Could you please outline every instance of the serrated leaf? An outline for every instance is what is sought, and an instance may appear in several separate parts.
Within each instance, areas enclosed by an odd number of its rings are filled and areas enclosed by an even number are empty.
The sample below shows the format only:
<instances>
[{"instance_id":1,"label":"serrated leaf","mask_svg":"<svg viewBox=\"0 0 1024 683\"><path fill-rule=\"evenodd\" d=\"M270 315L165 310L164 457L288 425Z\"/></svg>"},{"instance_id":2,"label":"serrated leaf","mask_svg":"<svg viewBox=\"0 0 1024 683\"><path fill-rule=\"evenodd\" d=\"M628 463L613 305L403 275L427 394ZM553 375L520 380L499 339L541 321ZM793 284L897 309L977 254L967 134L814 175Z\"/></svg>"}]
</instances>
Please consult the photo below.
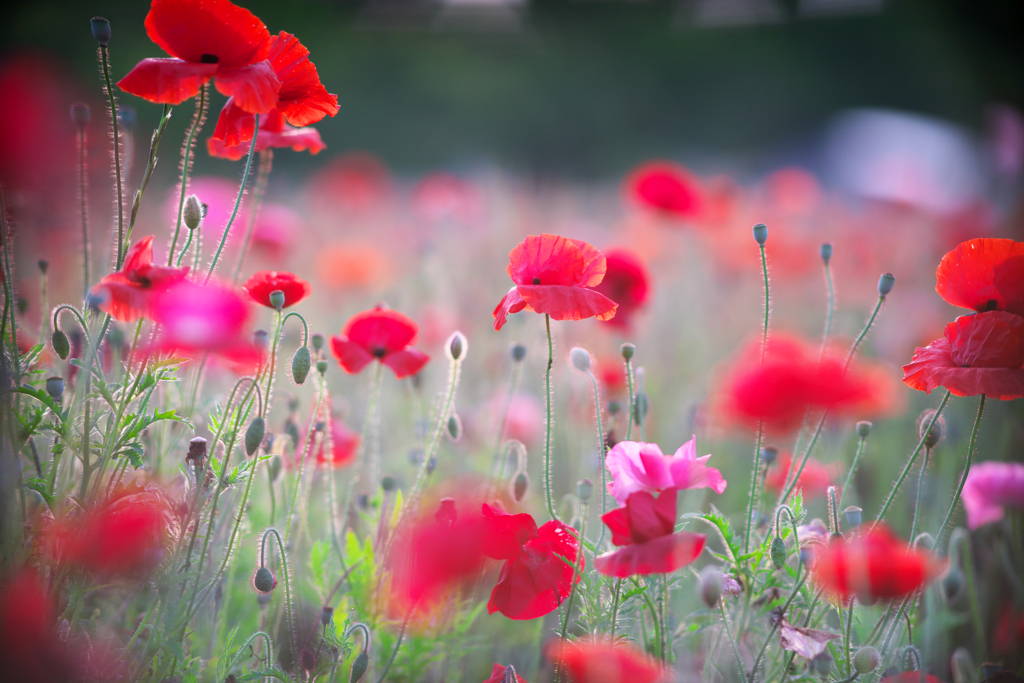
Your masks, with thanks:
<instances>
[{"instance_id":1,"label":"serrated leaf","mask_svg":"<svg viewBox=\"0 0 1024 683\"><path fill-rule=\"evenodd\" d=\"M47 504L47 506L52 508L53 501L53 497L48 494L47 489L47 482L43 479L39 477L33 477L23 481L23 486L28 489L35 491L41 495Z\"/></svg>"}]
</instances>

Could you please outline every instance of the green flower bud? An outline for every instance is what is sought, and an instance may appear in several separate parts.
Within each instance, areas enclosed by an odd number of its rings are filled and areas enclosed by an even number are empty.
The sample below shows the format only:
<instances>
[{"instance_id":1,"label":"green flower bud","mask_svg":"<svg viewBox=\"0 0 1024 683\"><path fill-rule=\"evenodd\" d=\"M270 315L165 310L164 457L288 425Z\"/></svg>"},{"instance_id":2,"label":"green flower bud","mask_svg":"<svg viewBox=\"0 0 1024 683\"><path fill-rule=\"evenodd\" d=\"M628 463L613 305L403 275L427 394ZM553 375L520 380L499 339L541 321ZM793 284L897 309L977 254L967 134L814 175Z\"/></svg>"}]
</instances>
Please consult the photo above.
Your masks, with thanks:
<instances>
[{"instance_id":1,"label":"green flower bud","mask_svg":"<svg viewBox=\"0 0 1024 683\"><path fill-rule=\"evenodd\" d=\"M281 311L285 304L285 293L281 290L275 290L270 293L269 298L270 303L277 311Z\"/></svg>"},{"instance_id":2,"label":"green flower bud","mask_svg":"<svg viewBox=\"0 0 1024 683\"><path fill-rule=\"evenodd\" d=\"M762 223L754 225L752 230L754 238L760 246L764 246L768 236L768 230L766 225Z\"/></svg>"},{"instance_id":3,"label":"green flower bud","mask_svg":"<svg viewBox=\"0 0 1024 683\"><path fill-rule=\"evenodd\" d=\"M184 221L189 230L193 231L199 228L205 215L204 207L196 195L193 194L186 198L182 213Z\"/></svg>"},{"instance_id":4,"label":"green flower bud","mask_svg":"<svg viewBox=\"0 0 1024 683\"><path fill-rule=\"evenodd\" d=\"M826 679L831 671L834 661L832 655L826 650L811 660L811 670L817 673L822 679Z\"/></svg>"},{"instance_id":5,"label":"green flower bud","mask_svg":"<svg viewBox=\"0 0 1024 683\"><path fill-rule=\"evenodd\" d=\"M311 342L314 350L319 351L323 348L324 344L324 335L319 333L314 333L311 338Z\"/></svg>"},{"instance_id":6,"label":"green flower bud","mask_svg":"<svg viewBox=\"0 0 1024 683\"><path fill-rule=\"evenodd\" d=\"M317 371L323 376L326 372L328 365L327 361L323 360L319 360L316 364Z\"/></svg>"},{"instance_id":7,"label":"green flower bud","mask_svg":"<svg viewBox=\"0 0 1024 683\"><path fill-rule=\"evenodd\" d=\"M462 427L461 420L457 414L453 413L447 420L447 431L450 439L455 442L459 441L462 435Z\"/></svg>"},{"instance_id":8,"label":"green flower bud","mask_svg":"<svg viewBox=\"0 0 1024 683\"><path fill-rule=\"evenodd\" d=\"M956 601L962 592L965 584L965 580L964 575L961 569L955 566L951 566L946 575L939 583L940 594L947 604Z\"/></svg>"},{"instance_id":9,"label":"green flower bud","mask_svg":"<svg viewBox=\"0 0 1024 683\"><path fill-rule=\"evenodd\" d=\"M701 573L701 577L699 583L699 590L701 598L708 608L712 608L717 605L722 593L722 574L717 568L709 566Z\"/></svg>"},{"instance_id":10,"label":"green flower bud","mask_svg":"<svg viewBox=\"0 0 1024 683\"><path fill-rule=\"evenodd\" d=\"M363 651L358 654L354 661L350 674L350 683L357 683L362 679L366 672L368 667L369 659L367 652Z\"/></svg>"},{"instance_id":11,"label":"green flower bud","mask_svg":"<svg viewBox=\"0 0 1024 683\"><path fill-rule=\"evenodd\" d=\"M872 427L872 423L868 421L860 421L856 423L856 432L858 436L862 439L866 438L870 435Z\"/></svg>"},{"instance_id":12,"label":"green flower bud","mask_svg":"<svg viewBox=\"0 0 1024 683\"><path fill-rule=\"evenodd\" d=\"M512 494L513 498L517 503L522 501L528 491L529 483L529 478L526 472L519 471L515 476L512 483Z\"/></svg>"},{"instance_id":13,"label":"green flower bud","mask_svg":"<svg viewBox=\"0 0 1024 683\"><path fill-rule=\"evenodd\" d=\"M462 332L456 331L449 338L446 347L450 360L457 361L463 356L468 346L468 342Z\"/></svg>"},{"instance_id":14,"label":"green flower bud","mask_svg":"<svg viewBox=\"0 0 1024 683\"><path fill-rule=\"evenodd\" d=\"M944 418L940 416L932 423L937 410L929 409L921 413L918 422L918 433L919 439L924 439L924 446L929 449L934 448L941 440L945 432L945 422ZM927 430L930 423L931 429ZM927 435L924 433L928 431Z\"/></svg>"},{"instance_id":15,"label":"green flower bud","mask_svg":"<svg viewBox=\"0 0 1024 683\"><path fill-rule=\"evenodd\" d=\"M391 492L397 488L397 481L394 475L385 475L382 479L381 486L382 484L382 489L386 492Z\"/></svg>"},{"instance_id":16,"label":"green flower bud","mask_svg":"<svg viewBox=\"0 0 1024 683\"><path fill-rule=\"evenodd\" d=\"M617 401L608 401L607 407L608 413L613 416L617 415L621 410L621 404Z\"/></svg>"},{"instance_id":17,"label":"green flower bud","mask_svg":"<svg viewBox=\"0 0 1024 683\"><path fill-rule=\"evenodd\" d=\"M307 377L311 367L311 355L307 346L300 346L296 351L292 359L292 374L294 382L300 385L304 383Z\"/></svg>"},{"instance_id":18,"label":"green flower bud","mask_svg":"<svg viewBox=\"0 0 1024 683\"><path fill-rule=\"evenodd\" d=\"M245 449L248 456L252 456L260 446L263 440L265 432L265 423L262 417L256 417L249 425L245 433L244 442Z\"/></svg>"},{"instance_id":19,"label":"green flower bud","mask_svg":"<svg viewBox=\"0 0 1024 683\"><path fill-rule=\"evenodd\" d=\"M269 568L264 566L257 569L253 579L253 586L258 592L266 594L271 592L276 588L277 582L273 574Z\"/></svg>"},{"instance_id":20,"label":"green flower bud","mask_svg":"<svg viewBox=\"0 0 1024 683\"><path fill-rule=\"evenodd\" d=\"M593 481L588 478L583 478L577 484L577 496L581 501L585 503L589 501L592 495L594 486Z\"/></svg>"},{"instance_id":21,"label":"green flower bud","mask_svg":"<svg viewBox=\"0 0 1024 683\"><path fill-rule=\"evenodd\" d=\"M282 460L280 455L274 455L271 459L269 465L269 473L272 481L276 482L280 475L282 468Z\"/></svg>"},{"instance_id":22,"label":"green flower bud","mask_svg":"<svg viewBox=\"0 0 1024 683\"><path fill-rule=\"evenodd\" d=\"M894 275L890 273L881 274L878 284L878 290L881 297L887 296L893 288L895 281Z\"/></svg>"},{"instance_id":23,"label":"green flower bud","mask_svg":"<svg viewBox=\"0 0 1024 683\"><path fill-rule=\"evenodd\" d=\"M866 646L858 649L854 655L853 663L856 672L863 675L871 672L878 666L880 659L878 651L874 647Z\"/></svg>"},{"instance_id":24,"label":"green flower bud","mask_svg":"<svg viewBox=\"0 0 1024 683\"><path fill-rule=\"evenodd\" d=\"M833 244L826 242L821 245L820 250L820 255L825 265L828 265L832 256L833 252Z\"/></svg>"},{"instance_id":25,"label":"green flower bud","mask_svg":"<svg viewBox=\"0 0 1024 683\"><path fill-rule=\"evenodd\" d=\"M635 354L635 345L631 343L624 343L620 348L621 354L624 359L628 361L632 359Z\"/></svg>"},{"instance_id":26,"label":"green flower bud","mask_svg":"<svg viewBox=\"0 0 1024 683\"><path fill-rule=\"evenodd\" d=\"M847 522L852 528L860 525L862 521L862 509L856 506L849 506L843 511Z\"/></svg>"},{"instance_id":27,"label":"green flower bud","mask_svg":"<svg viewBox=\"0 0 1024 683\"><path fill-rule=\"evenodd\" d=\"M324 606L322 609L320 619L322 625L326 627L333 621L333 617L334 611L332 607L328 606Z\"/></svg>"},{"instance_id":28,"label":"green flower bud","mask_svg":"<svg viewBox=\"0 0 1024 683\"><path fill-rule=\"evenodd\" d=\"M46 392L54 401L58 401L61 397L65 389L65 383L63 378L59 376L53 376L46 379Z\"/></svg>"},{"instance_id":29,"label":"green flower bud","mask_svg":"<svg viewBox=\"0 0 1024 683\"><path fill-rule=\"evenodd\" d=\"M265 330L259 329L253 333L253 344L256 349L260 351L265 351L269 344L269 335Z\"/></svg>"},{"instance_id":30,"label":"green flower bud","mask_svg":"<svg viewBox=\"0 0 1024 683\"><path fill-rule=\"evenodd\" d=\"M582 372L585 372L589 371L591 364L591 358L589 353L587 350L580 347L573 347L570 352L570 358L573 365L576 369Z\"/></svg>"},{"instance_id":31,"label":"green flower bud","mask_svg":"<svg viewBox=\"0 0 1024 683\"><path fill-rule=\"evenodd\" d=\"M56 329L53 333L51 339L53 349L62 360L66 360L70 353L70 342L66 334L61 329Z\"/></svg>"},{"instance_id":32,"label":"green flower bud","mask_svg":"<svg viewBox=\"0 0 1024 683\"><path fill-rule=\"evenodd\" d=\"M770 557L773 565L776 569L780 569L785 565L787 556L787 551L785 543L781 536L776 535L773 539L770 548Z\"/></svg>"}]
</instances>

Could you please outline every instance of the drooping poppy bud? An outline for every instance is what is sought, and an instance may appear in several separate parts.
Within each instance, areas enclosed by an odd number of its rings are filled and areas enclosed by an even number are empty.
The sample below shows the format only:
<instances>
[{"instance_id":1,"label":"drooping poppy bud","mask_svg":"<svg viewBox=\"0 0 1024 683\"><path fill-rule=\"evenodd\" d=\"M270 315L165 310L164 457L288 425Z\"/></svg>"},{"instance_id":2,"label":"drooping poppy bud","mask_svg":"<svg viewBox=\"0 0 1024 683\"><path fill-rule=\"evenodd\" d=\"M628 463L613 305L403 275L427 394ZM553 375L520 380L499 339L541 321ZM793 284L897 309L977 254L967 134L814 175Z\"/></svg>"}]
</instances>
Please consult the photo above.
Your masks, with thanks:
<instances>
[{"instance_id":1,"label":"drooping poppy bud","mask_svg":"<svg viewBox=\"0 0 1024 683\"><path fill-rule=\"evenodd\" d=\"M350 675L350 683L358 683L366 673L368 667L369 659L368 655L366 651L361 651L354 660Z\"/></svg>"},{"instance_id":2,"label":"drooping poppy bud","mask_svg":"<svg viewBox=\"0 0 1024 683\"><path fill-rule=\"evenodd\" d=\"M832 655L826 650L812 659L811 662L811 669L819 675L823 679L827 679L834 662Z\"/></svg>"},{"instance_id":3,"label":"drooping poppy bud","mask_svg":"<svg viewBox=\"0 0 1024 683\"><path fill-rule=\"evenodd\" d=\"M186 198L183 210L183 219L188 229L193 231L199 228L201 224L205 214L203 206L196 195L192 194Z\"/></svg>"},{"instance_id":4,"label":"drooping poppy bud","mask_svg":"<svg viewBox=\"0 0 1024 683\"><path fill-rule=\"evenodd\" d=\"M59 401L65 389L65 383L63 378L59 376L53 376L46 379L46 392L55 402Z\"/></svg>"},{"instance_id":5,"label":"drooping poppy bud","mask_svg":"<svg viewBox=\"0 0 1024 683\"><path fill-rule=\"evenodd\" d=\"M268 594L272 592L276 587L277 583L276 579L270 569L264 566L257 569L253 579L253 585L256 590L261 593Z\"/></svg>"},{"instance_id":6,"label":"drooping poppy bud","mask_svg":"<svg viewBox=\"0 0 1024 683\"><path fill-rule=\"evenodd\" d=\"M245 433L244 444L247 455L251 456L256 452L263 440L265 432L265 423L262 417L256 417L249 425Z\"/></svg>"},{"instance_id":7,"label":"drooping poppy bud","mask_svg":"<svg viewBox=\"0 0 1024 683\"><path fill-rule=\"evenodd\" d=\"M294 382L300 385L304 383L307 377L311 367L311 355L307 346L300 346L296 351L292 359L292 374Z\"/></svg>"},{"instance_id":8,"label":"drooping poppy bud","mask_svg":"<svg viewBox=\"0 0 1024 683\"><path fill-rule=\"evenodd\" d=\"M269 473L272 481L276 482L282 469L282 458L278 455L273 455L269 464Z\"/></svg>"},{"instance_id":9,"label":"drooping poppy bud","mask_svg":"<svg viewBox=\"0 0 1024 683\"><path fill-rule=\"evenodd\" d=\"M878 651L874 647L866 646L858 649L854 656L854 667L857 672L863 675L872 672L878 665L880 660Z\"/></svg>"},{"instance_id":10,"label":"drooping poppy bud","mask_svg":"<svg viewBox=\"0 0 1024 683\"><path fill-rule=\"evenodd\" d=\"M98 42L100 46L107 46L111 36L111 29L109 21L102 17L93 17L91 20L91 30L94 37Z\"/></svg>"},{"instance_id":11,"label":"drooping poppy bud","mask_svg":"<svg viewBox=\"0 0 1024 683\"><path fill-rule=\"evenodd\" d=\"M752 231L754 238L760 246L764 247L768 236L768 230L766 224L760 223L753 226Z\"/></svg>"},{"instance_id":12,"label":"drooping poppy bud","mask_svg":"<svg viewBox=\"0 0 1024 683\"><path fill-rule=\"evenodd\" d=\"M517 503L522 501L525 496L529 486L529 478L526 472L521 471L516 474L513 480L512 487L512 492L513 498Z\"/></svg>"},{"instance_id":13,"label":"drooping poppy bud","mask_svg":"<svg viewBox=\"0 0 1024 683\"><path fill-rule=\"evenodd\" d=\"M461 420L457 414L453 413L447 420L446 427L449 437L454 443L460 440L462 433L462 425Z\"/></svg>"},{"instance_id":14,"label":"drooping poppy bud","mask_svg":"<svg viewBox=\"0 0 1024 683\"><path fill-rule=\"evenodd\" d=\"M921 413L918 422L918 438L924 440L924 446L929 449L934 448L941 440L945 431L945 422L944 418L940 416L935 420L936 409L928 409ZM931 423L930 431L928 428ZM928 430L927 435L924 433Z\"/></svg>"},{"instance_id":15,"label":"drooping poppy bud","mask_svg":"<svg viewBox=\"0 0 1024 683\"><path fill-rule=\"evenodd\" d=\"M722 573L716 568L712 567L708 567L702 572L699 584L700 596L709 609L716 606L721 597L722 587Z\"/></svg>"},{"instance_id":16,"label":"drooping poppy bud","mask_svg":"<svg viewBox=\"0 0 1024 683\"><path fill-rule=\"evenodd\" d=\"M878 290L881 297L887 296L893 288L895 281L894 275L890 273L885 273L879 277Z\"/></svg>"},{"instance_id":17,"label":"drooping poppy bud","mask_svg":"<svg viewBox=\"0 0 1024 683\"><path fill-rule=\"evenodd\" d=\"M53 349L62 360L66 360L70 353L70 342L66 334L61 329L56 329L53 333L51 339Z\"/></svg>"},{"instance_id":18,"label":"drooping poppy bud","mask_svg":"<svg viewBox=\"0 0 1024 683\"><path fill-rule=\"evenodd\" d=\"M455 361L460 360L468 347L468 343L464 335L460 332L456 330L449 338L446 347L450 360Z\"/></svg>"},{"instance_id":19,"label":"drooping poppy bud","mask_svg":"<svg viewBox=\"0 0 1024 683\"><path fill-rule=\"evenodd\" d=\"M961 595L965 581L962 570L956 566L952 566L940 583L940 593L947 604L954 602Z\"/></svg>"},{"instance_id":20,"label":"drooping poppy bud","mask_svg":"<svg viewBox=\"0 0 1024 683\"><path fill-rule=\"evenodd\" d=\"M770 557L773 565L776 569L780 569L785 565L787 556L787 551L785 543L781 536L776 535L773 539L770 548Z\"/></svg>"},{"instance_id":21,"label":"drooping poppy bud","mask_svg":"<svg viewBox=\"0 0 1024 683\"><path fill-rule=\"evenodd\" d=\"M570 358L573 365L576 369L582 372L589 372L591 365L591 358L589 352L581 347L573 347L570 352Z\"/></svg>"}]
</instances>

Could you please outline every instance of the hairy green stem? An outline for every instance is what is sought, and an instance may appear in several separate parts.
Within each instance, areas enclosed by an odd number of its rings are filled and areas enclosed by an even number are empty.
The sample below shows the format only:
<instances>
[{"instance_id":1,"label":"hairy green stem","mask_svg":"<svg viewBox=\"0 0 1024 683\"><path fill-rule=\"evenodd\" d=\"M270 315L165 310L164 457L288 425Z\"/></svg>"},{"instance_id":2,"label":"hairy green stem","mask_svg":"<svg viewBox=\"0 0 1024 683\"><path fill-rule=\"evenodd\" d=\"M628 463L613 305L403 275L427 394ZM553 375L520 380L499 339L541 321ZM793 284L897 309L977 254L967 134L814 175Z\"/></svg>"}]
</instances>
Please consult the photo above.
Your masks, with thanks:
<instances>
[{"instance_id":1,"label":"hairy green stem","mask_svg":"<svg viewBox=\"0 0 1024 683\"><path fill-rule=\"evenodd\" d=\"M547 336L548 356L545 373L545 390L546 424L544 460L544 480L545 500L548 513L552 520L558 520L553 501L551 461L552 449L552 438L553 428L551 374L553 363L553 344L549 314L545 314L545 323Z\"/></svg>"},{"instance_id":2,"label":"hairy green stem","mask_svg":"<svg viewBox=\"0 0 1024 683\"><path fill-rule=\"evenodd\" d=\"M939 547L954 512L959 503L971 466L978 432L986 400L986 394L981 394L977 413L969 441L967 455L963 473L949 509L935 537L935 547ZM929 435L931 427L924 433Z\"/></svg>"},{"instance_id":3,"label":"hairy green stem","mask_svg":"<svg viewBox=\"0 0 1024 683\"><path fill-rule=\"evenodd\" d=\"M236 285L240 277L261 203L267 187L269 175L272 169L273 151L270 147L260 151L260 160L247 229L242 245L232 282Z\"/></svg>"},{"instance_id":4,"label":"hairy green stem","mask_svg":"<svg viewBox=\"0 0 1024 683\"><path fill-rule=\"evenodd\" d=\"M180 197L175 227L168 254L168 266L172 265L183 218L183 212L188 184L188 179L193 160L193 149L195 137L198 131L202 126L206 118L207 98L210 87L208 83L200 87L195 113L192 120L183 151Z\"/></svg>"},{"instance_id":5,"label":"hairy green stem","mask_svg":"<svg viewBox=\"0 0 1024 683\"><path fill-rule=\"evenodd\" d=\"M601 473L601 516L607 512L607 469L605 465L606 455L606 445L601 416L600 396L596 378L592 371L588 368L587 372L592 382L594 397L599 458L599 466ZM605 536L606 528L605 524L600 524L601 530L598 540L595 546L595 553L599 553Z\"/></svg>"},{"instance_id":6,"label":"hairy green stem","mask_svg":"<svg viewBox=\"0 0 1024 683\"><path fill-rule=\"evenodd\" d=\"M209 283L226 242L234 221L238 213L248 180L255 151L260 121L260 114L254 114L255 122L252 139L242 179L232 212L225 227L204 282Z\"/></svg>"},{"instance_id":7,"label":"hairy green stem","mask_svg":"<svg viewBox=\"0 0 1024 683\"><path fill-rule=\"evenodd\" d=\"M841 489L838 507L843 510L843 503L848 490L852 482L857 466L866 446L867 437L860 437L855 455Z\"/></svg>"},{"instance_id":8,"label":"hairy green stem","mask_svg":"<svg viewBox=\"0 0 1024 683\"><path fill-rule=\"evenodd\" d=\"M125 243L130 242L142 199L158 159L157 154L161 140L167 124L171 116L172 106L165 103L160 121L152 136L151 145L148 161L139 189L135 194L128 227L125 236Z\"/></svg>"},{"instance_id":9,"label":"hairy green stem","mask_svg":"<svg viewBox=\"0 0 1024 683\"><path fill-rule=\"evenodd\" d=\"M119 134L118 115L115 96L110 78L109 55L108 47L104 44L100 46L100 52L106 91L111 115L114 147L113 149L117 198L118 224L118 238L116 252L116 270L120 270L124 257L124 210L123 187L121 165L121 147Z\"/></svg>"},{"instance_id":10,"label":"hairy green stem","mask_svg":"<svg viewBox=\"0 0 1024 683\"><path fill-rule=\"evenodd\" d=\"M913 543L916 537L916 532L921 512L921 502L927 469L931 455L931 447L926 447L923 461L921 467L916 495L911 527L909 537L910 542Z\"/></svg>"}]
</instances>

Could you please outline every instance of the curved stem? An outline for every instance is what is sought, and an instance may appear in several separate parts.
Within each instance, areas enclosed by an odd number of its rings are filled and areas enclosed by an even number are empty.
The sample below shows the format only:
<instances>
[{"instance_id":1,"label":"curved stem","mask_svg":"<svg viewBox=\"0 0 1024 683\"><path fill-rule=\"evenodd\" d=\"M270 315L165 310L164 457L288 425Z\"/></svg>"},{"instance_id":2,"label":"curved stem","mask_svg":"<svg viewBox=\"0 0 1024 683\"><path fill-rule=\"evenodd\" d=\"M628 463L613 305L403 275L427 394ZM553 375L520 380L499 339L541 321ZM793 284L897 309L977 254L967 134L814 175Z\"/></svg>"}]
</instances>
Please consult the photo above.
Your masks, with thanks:
<instances>
[{"instance_id":1,"label":"curved stem","mask_svg":"<svg viewBox=\"0 0 1024 683\"><path fill-rule=\"evenodd\" d=\"M759 248L764 282L765 294L765 302L764 321L760 359L760 363L763 365L767 348L767 338L769 325L770 307L769 281L767 268L765 247L760 243Z\"/></svg>"},{"instance_id":2,"label":"curved stem","mask_svg":"<svg viewBox=\"0 0 1024 683\"><path fill-rule=\"evenodd\" d=\"M405 631L413 610L413 606L411 606L407 612L394 648L389 659L386 664L382 673L377 683L384 683L388 672L396 656L403 639Z\"/></svg>"},{"instance_id":3,"label":"curved stem","mask_svg":"<svg viewBox=\"0 0 1024 683\"><path fill-rule=\"evenodd\" d=\"M544 466L544 480L545 500L549 516L553 521L559 519L555 511L553 500L551 463L552 439L552 403L551 372L553 364L553 342L551 333L550 314L545 314L545 322L548 346L548 356L545 373L546 430L545 439Z\"/></svg>"},{"instance_id":4,"label":"curved stem","mask_svg":"<svg viewBox=\"0 0 1024 683\"><path fill-rule=\"evenodd\" d=\"M851 484L852 480L860 459L866 447L866 436L859 439L858 447L852 463L843 484L840 495L838 507L842 510L845 496Z\"/></svg>"},{"instance_id":5,"label":"curved stem","mask_svg":"<svg viewBox=\"0 0 1024 683\"><path fill-rule=\"evenodd\" d=\"M143 196L157 162L157 154L164 131L171 116L172 109L171 105L165 104L161 118L152 136L148 163L138 190L135 194L129 222L125 237L125 243L130 242L131 237Z\"/></svg>"},{"instance_id":6,"label":"curved stem","mask_svg":"<svg viewBox=\"0 0 1024 683\"><path fill-rule=\"evenodd\" d=\"M293 654L297 659L298 653L295 630L293 610L293 604L287 558L284 544L280 535L276 528L270 527L265 531L261 540L260 556L261 566L265 566L264 562L265 558L265 546L267 537L272 533L277 541L284 577L286 596L286 603L285 607L288 623L289 639Z\"/></svg>"},{"instance_id":7,"label":"curved stem","mask_svg":"<svg viewBox=\"0 0 1024 683\"><path fill-rule=\"evenodd\" d=\"M194 234L198 228L194 229L189 229L186 241L175 262L175 267L180 267L185 255L192 243ZM197 241L197 251L199 247L199 245Z\"/></svg>"},{"instance_id":8,"label":"curved stem","mask_svg":"<svg viewBox=\"0 0 1024 683\"><path fill-rule=\"evenodd\" d=\"M233 658L225 670L230 673L232 669L236 666L241 658L242 654L249 645L257 638L261 637L265 640L267 655L267 669L273 668L273 646L271 636L263 631L257 631L250 636L242 645L238 650Z\"/></svg>"},{"instance_id":9,"label":"curved stem","mask_svg":"<svg viewBox=\"0 0 1024 683\"><path fill-rule=\"evenodd\" d=\"M289 318L295 317L299 319L303 326L303 341L302 346L308 346L309 338L309 327L305 318L300 313L293 311L285 315L281 323L282 328Z\"/></svg>"},{"instance_id":10,"label":"curved stem","mask_svg":"<svg viewBox=\"0 0 1024 683\"><path fill-rule=\"evenodd\" d=\"M260 151L260 159L257 179L254 189L252 205L246 232L232 282L236 285L240 277L261 203L272 167L273 157L273 151L270 147Z\"/></svg>"},{"instance_id":11,"label":"curved stem","mask_svg":"<svg viewBox=\"0 0 1024 683\"><path fill-rule=\"evenodd\" d=\"M592 381L594 397L598 446L599 454L599 467L601 471L601 513L602 517L607 511L607 487L606 483L607 469L605 465L606 453L606 443L602 424L600 398L599 391L595 375L588 367L587 373ZM602 522L599 537L595 546L595 552L599 553L606 533L606 526Z\"/></svg>"},{"instance_id":12,"label":"curved stem","mask_svg":"<svg viewBox=\"0 0 1024 683\"><path fill-rule=\"evenodd\" d=\"M124 256L124 211L123 188L121 166L121 150L116 101L110 78L109 57L109 51L107 45L101 45L100 48L105 86L111 114L114 146L113 152L114 158L116 190L117 194L118 224L118 239L116 253L116 270L120 270Z\"/></svg>"},{"instance_id":13,"label":"curved stem","mask_svg":"<svg viewBox=\"0 0 1024 683\"><path fill-rule=\"evenodd\" d=\"M259 130L260 114L254 114L255 122L252 139L242 179L233 209L225 228L212 261L204 283L208 283L212 276L217 264L233 223L238 213L248 180L256 145Z\"/></svg>"},{"instance_id":14,"label":"curved stem","mask_svg":"<svg viewBox=\"0 0 1024 683\"><path fill-rule=\"evenodd\" d=\"M321 376L321 383L316 404L314 408L312 419L297 471L290 510L286 522L285 540L289 539L291 521L294 514L302 476L305 461L307 458L315 429L314 428L321 407L326 386L326 381ZM326 425L324 429L330 429L330 425Z\"/></svg>"},{"instance_id":15,"label":"curved stem","mask_svg":"<svg viewBox=\"0 0 1024 683\"><path fill-rule=\"evenodd\" d=\"M752 519L753 514L753 510L757 496L757 481L760 468L760 456L764 424L763 419L759 421L759 426L754 456L754 462L751 477L751 485L746 512L744 535L744 553L749 553L750 540L752 528L756 525L756 520Z\"/></svg>"},{"instance_id":16,"label":"curved stem","mask_svg":"<svg viewBox=\"0 0 1024 683\"><path fill-rule=\"evenodd\" d=\"M629 398L627 424L626 441L630 441L634 418L634 396L633 375L631 365L631 359L625 359L625 372L628 386Z\"/></svg>"},{"instance_id":17,"label":"curved stem","mask_svg":"<svg viewBox=\"0 0 1024 683\"><path fill-rule=\"evenodd\" d=\"M950 520L958 504L969 473L972 462L973 453L975 449L976 440L986 400L986 395L982 393L979 402L978 410L969 441L967 456L963 473L949 510L946 515L937 533L934 547L938 547L944 535ZM930 433L931 425L925 433L926 435Z\"/></svg>"},{"instance_id":18,"label":"curved stem","mask_svg":"<svg viewBox=\"0 0 1024 683\"><path fill-rule=\"evenodd\" d=\"M925 477L931 454L931 448L926 447L924 458L921 468L916 495L913 515L909 538L910 542L913 543L916 537L916 531L921 511L921 503L922 493L925 482Z\"/></svg>"},{"instance_id":19,"label":"curved stem","mask_svg":"<svg viewBox=\"0 0 1024 683\"><path fill-rule=\"evenodd\" d=\"M88 216L87 205L87 183L86 146L86 135L84 126L80 126L78 137L79 165L79 184L82 231L84 290L84 296L88 297L90 286L89 263L90 259L89 254Z\"/></svg>"},{"instance_id":20,"label":"curved stem","mask_svg":"<svg viewBox=\"0 0 1024 683\"><path fill-rule=\"evenodd\" d=\"M172 265L183 218L183 211L188 183L188 178L192 164L193 156L193 147L196 134L205 121L207 97L210 85L207 83L200 88L195 112L183 150L181 185L178 210L174 232L168 253L168 266Z\"/></svg>"}]
</instances>

